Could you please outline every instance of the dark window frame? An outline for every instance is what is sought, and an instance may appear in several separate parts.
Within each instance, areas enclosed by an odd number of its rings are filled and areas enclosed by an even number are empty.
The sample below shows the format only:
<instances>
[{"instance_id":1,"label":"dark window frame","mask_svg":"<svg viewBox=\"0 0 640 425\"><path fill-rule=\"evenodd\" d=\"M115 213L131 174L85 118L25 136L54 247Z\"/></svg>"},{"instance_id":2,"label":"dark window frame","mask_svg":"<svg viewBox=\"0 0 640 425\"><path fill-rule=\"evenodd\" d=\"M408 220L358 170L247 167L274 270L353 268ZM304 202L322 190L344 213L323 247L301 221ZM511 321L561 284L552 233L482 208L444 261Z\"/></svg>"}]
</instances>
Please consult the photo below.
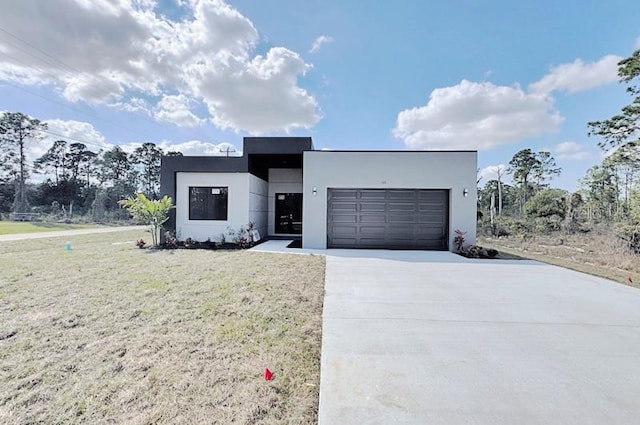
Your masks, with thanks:
<instances>
[{"instance_id":1,"label":"dark window frame","mask_svg":"<svg viewBox=\"0 0 640 425\"><path fill-rule=\"evenodd\" d=\"M189 186L189 220L194 221L228 221L228 186ZM220 194L215 194L213 190L219 190ZM200 203L199 208L193 208L198 206L195 202ZM194 196L199 196L195 200Z\"/></svg>"}]
</instances>

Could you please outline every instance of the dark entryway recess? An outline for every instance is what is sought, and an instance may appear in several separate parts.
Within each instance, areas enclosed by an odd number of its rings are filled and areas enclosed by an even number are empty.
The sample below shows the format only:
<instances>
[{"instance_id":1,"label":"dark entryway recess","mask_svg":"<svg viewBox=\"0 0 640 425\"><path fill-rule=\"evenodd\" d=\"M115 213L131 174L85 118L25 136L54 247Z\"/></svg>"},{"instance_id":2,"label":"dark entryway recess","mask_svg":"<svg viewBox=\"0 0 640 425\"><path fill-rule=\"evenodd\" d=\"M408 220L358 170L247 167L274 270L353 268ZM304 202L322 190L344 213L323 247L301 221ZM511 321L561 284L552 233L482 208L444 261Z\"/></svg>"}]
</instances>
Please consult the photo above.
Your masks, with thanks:
<instances>
[{"instance_id":1,"label":"dark entryway recess","mask_svg":"<svg viewBox=\"0 0 640 425\"><path fill-rule=\"evenodd\" d=\"M275 234L302 234L302 193L275 193Z\"/></svg>"},{"instance_id":2,"label":"dark entryway recess","mask_svg":"<svg viewBox=\"0 0 640 425\"><path fill-rule=\"evenodd\" d=\"M355 248L448 250L448 216L449 190L403 189L328 189L328 221L327 226L328 248Z\"/></svg>"}]
</instances>

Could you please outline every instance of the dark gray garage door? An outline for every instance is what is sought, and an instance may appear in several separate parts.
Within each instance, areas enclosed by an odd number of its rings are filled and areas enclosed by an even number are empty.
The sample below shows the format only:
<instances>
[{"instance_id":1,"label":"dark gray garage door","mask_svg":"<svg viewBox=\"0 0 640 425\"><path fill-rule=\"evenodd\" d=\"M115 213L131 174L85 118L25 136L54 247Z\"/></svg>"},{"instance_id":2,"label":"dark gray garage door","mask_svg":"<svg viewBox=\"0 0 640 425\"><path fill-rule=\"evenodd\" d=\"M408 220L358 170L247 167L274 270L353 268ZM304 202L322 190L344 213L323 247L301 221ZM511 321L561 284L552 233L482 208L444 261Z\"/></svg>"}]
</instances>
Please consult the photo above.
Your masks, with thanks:
<instances>
[{"instance_id":1,"label":"dark gray garage door","mask_svg":"<svg viewBox=\"0 0 640 425\"><path fill-rule=\"evenodd\" d=\"M393 189L328 189L328 224L327 231L329 248L358 248L415 249L444 250L448 249L448 190Z\"/></svg>"}]
</instances>

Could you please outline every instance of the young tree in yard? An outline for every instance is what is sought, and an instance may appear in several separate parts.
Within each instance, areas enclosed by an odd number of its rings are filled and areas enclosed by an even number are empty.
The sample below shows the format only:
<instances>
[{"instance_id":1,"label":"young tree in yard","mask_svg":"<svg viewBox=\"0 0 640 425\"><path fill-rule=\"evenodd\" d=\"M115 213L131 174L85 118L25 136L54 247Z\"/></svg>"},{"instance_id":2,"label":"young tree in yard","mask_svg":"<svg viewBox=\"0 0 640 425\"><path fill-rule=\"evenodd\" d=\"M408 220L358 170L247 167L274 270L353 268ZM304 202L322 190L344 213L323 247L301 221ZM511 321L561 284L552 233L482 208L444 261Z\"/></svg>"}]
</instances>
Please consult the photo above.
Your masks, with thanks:
<instances>
[{"instance_id":1,"label":"young tree in yard","mask_svg":"<svg viewBox=\"0 0 640 425\"><path fill-rule=\"evenodd\" d=\"M115 146L110 150L103 153L102 158L102 173L104 176L104 180L111 183L114 187L119 183L125 182L129 180L131 171L131 164L128 156L119 146Z\"/></svg>"},{"instance_id":2,"label":"young tree in yard","mask_svg":"<svg viewBox=\"0 0 640 425\"><path fill-rule=\"evenodd\" d=\"M635 84L640 76L640 50L636 50L631 56L623 60L618 63L618 75L622 83L628 84L627 92L634 96L632 103L622 108L621 113L602 121L596 121L588 123L590 129L589 134L599 136L603 139L597 144L604 149L611 148L619 146L629 142L637 141L640 128L640 87Z\"/></svg>"},{"instance_id":3,"label":"young tree in yard","mask_svg":"<svg viewBox=\"0 0 640 425\"><path fill-rule=\"evenodd\" d=\"M67 156L67 142L63 140L56 140L53 144L42 156L34 161L34 167L36 171L46 174L53 173L55 178L55 184L58 184L62 180L66 180L67 174L66 160Z\"/></svg>"},{"instance_id":4,"label":"young tree in yard","mask_svg":"<svg viewBox=\"0 0 640 425\"><path fill-rule=\"evenodd\" d=\"M617 178L617 183L623 187L618 187L617 193L623 198L625 207L628 208L630 192L635 186L640 176L640 142L635 141L625 144L616 149L613 153L603 160L603 166L612 168Z\"/></svg>"},{"instance_id":5,"label":"young tree in yard","mask_svg":"<svg viewBox=\"0 0 640 425\"><path fill-rule=\"evenodd\" d=\"M503 203L503 184L502 180L506 172L506 167L503 165L498 165L496 168L497 181L498 197L498 215L502 215Z\"/></svg>"},{"instance_id":6,"label":"young tree in yard","mask_svg":"<svg viewBox=\"0 0 640 425\"><path fill-rule=\"evenodd\" d=\"M538 164L533 168L533 178L537 185L536 189L539 189L547 187L550 180L561 173L561 168L557 166L555 160L548 151L541 151L536 154L536 159L538 160Z\"/></svg>"},{"instance_id":7,"label":"young tree in yard","mask_svg":"<svg viewBox=\"0 0 640 425\"><path fill-rule=\"evenodd\" d=\"M81 143L72 143L69 147L68 152L66 155L66 160L68 167L70 179L77 182L81 173L82 168L85 164L92 156L92 152L88 151L85 144Z\"/></svg>"},{"instance_id":8,"label":"young tree in yard","mask_svg":"<svg viewBox=\"0 0 640 425\"><path fill-rule=\"evenodd\" d=\"M514 187L504 183L500 183L495 178L486 182L483 188L478 190L478 209L483 212L483 214L490 211L490 202L492 196L501 193L502 195L502 207L503 213L508 214L513 213L512 209L516 206L517 200L517 193Z\"/></svg>"},{"instance_id":9,"label":"young tree in yard","mask_svg":"<svg viewBox=\"0 0 640 425\"><path fill-rule=\"evenodd\" d=\"M128 156L118 145L111 149L100 153L96 161L98 170L98 178L100 185L104 187L107 191L106 197L114 201L118 201L126 196L133 194L136 190L136 175ZM111 209L108 205L106 209ZM111 203L115 206L118 205Z\"/></svg>"},{"instance_id":10,"label":"young tree in yard","mask_svg":"<svg viewBox=\"0 0 640 425\"><path fill-rule=\"evenodd\" d=\"M550 180L552 177L560 174L561 170L556 164L554 158L546 151L535 153L531 149L527 148L516 153L510 161L507 172L513 175L513 181L520 187L521 195L521 212L524 212L524 206L528 199L530 194L534 194L541 188L546 186L546 182Z\"/></svg>"},{"instance_id":11,"label":"young tree in yard","mask_svg":"<svg viewBox=\"0 0 640 425\"><path fill-rule=\"evenodd\" d=\"M169 218L168 214L172 207L172 199L166 195L158 200L151 200L141 193L137 193L136 197L130 197L124 200L119 201L119 204L128 210L135 219L145 224L148 224L151 228L153 246L158 246L161 227Z\"/></svg>"},{"instance_id":12,"label":"young tree in yard","mask_svg":"<svg viewBox=\"0 0 640 425\"><path fill-rule=\"evenodd\" d=\"M515 154L510 161L509 164L508 172L513 175L513 182L520 186L521 196L521 211L524 212L524 206L527 200L530 189L530 177L534 168L538 164L538 160L536 159L535 154L531 149L527 148L520 151Z\"/></svg>"},{"instance_id":13,"label":"young tree in yard","mask_svg":"<svg viewBox=\"0 0 640 425\"><path fill-rule=\"evenodd\" d=\"M136 148L131 157L132 162L141 168L141 181L143 190L148 197L155 199L159 189L160 169L161 165L162 149L158 148L154 143L144 143L141 147Z\"/></svg>"},{"instance_id":14,"label":"young tree in yard","mask_svg":"<svg viewBox=\"0 0 640 425\"><path fill-rule=\"evenodd\" d=\"M3 152L4 160L8 160L10 164L18 169L18 188L14 202L14 212L26 212L28 209L28 203L26 192L25 182L27 178L25 148L28 141L41 138L41 131L47 130L47 124L21 113L4 112L0 117L0 150Z\"/></svg>"},{"instance_id":15,"label":"young tree in yard","mask_svg":"<svg viewBox=\"0 0 640 425\"><path fill-rule=\"evenodd\" d=\"M618 200L617 184L615 175L610 167L596 165L589 169L584 179L582 179L581 184L586 193L586 198L587 215L589 220L600 221L610 221L614 214Z\"/></svg>"}]
</instances>

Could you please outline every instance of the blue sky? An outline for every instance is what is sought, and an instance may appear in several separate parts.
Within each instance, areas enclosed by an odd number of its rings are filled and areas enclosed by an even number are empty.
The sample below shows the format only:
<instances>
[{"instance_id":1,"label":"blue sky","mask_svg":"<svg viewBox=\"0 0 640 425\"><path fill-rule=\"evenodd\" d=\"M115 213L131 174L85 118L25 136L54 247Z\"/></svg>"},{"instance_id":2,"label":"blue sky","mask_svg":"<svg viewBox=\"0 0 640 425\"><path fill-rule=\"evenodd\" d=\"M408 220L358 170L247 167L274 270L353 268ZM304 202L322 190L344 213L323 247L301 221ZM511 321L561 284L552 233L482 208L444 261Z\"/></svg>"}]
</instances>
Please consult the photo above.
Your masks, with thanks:
<instances>
[{"instance_id":1,"label":"blue sky","mask_svg":"<svg viewBox=\"0 0 640 425\"><path fill-rule=\"evenodd\" d=\"M403 1L398 2L255 0L220 1L216 0L55 0L11 0L0 20L0 110L25 112L49 123L46 141L31 144L30 155L37 158L55 138L84 142L94 149L120 144L130 149L137 143L150 141L189 154L217 154L230 144L240 149L243 135L312 135L316 148L345 149L477 149L484 182L492 176L493 167L507 163L514 153L523 148L551 151L564 172L552 185L575 191L586 169L603 159L595 138L587 138L587 122L611 116L630 100L616 78L616 63L640 47L640 2L624 1L467 1L445 2Z\"/></svg>"}]
</instances>

